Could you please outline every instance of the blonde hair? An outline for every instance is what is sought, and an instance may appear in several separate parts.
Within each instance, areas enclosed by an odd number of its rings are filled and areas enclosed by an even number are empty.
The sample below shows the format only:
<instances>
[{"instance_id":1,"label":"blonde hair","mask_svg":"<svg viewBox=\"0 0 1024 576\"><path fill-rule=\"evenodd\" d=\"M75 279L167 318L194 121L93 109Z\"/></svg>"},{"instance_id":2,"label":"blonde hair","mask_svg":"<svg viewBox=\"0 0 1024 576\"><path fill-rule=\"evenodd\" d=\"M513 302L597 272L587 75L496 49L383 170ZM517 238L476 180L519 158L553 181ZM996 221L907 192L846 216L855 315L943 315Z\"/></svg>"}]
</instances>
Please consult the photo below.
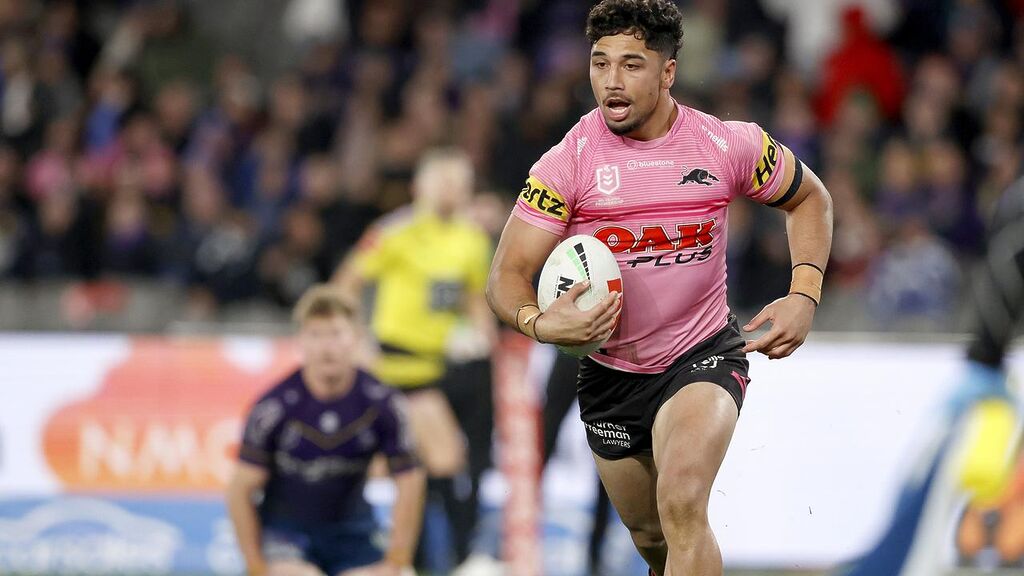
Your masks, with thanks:
<instances>
[{"instance_id":1,"label":"blonde hair","mask_svg":"<svg viewBox=\"0 0 1024 576\"><path fill-rule=\"evenodd\" d=\"M301 326L310 319L317 318L329 318L340 316L354 323L360 323L359 306L338 288L327 284L316 284L309 288L302 296L296 304L293 310L292 317L293 321L296 325Z\"/></svg>"},{"instance_id":2,"label":"blonde hair","mask_svg":"<svg viewBox=\"0 0 1024 576\"><path fill-rule=\"evenodd\" d=\"M468 154L460 148L454 147L438 147L430 150L423 154L417 163L413 177L414 196L421 201L432 202L430 186L439 186L438 182L432 182L430 178L436 178L435 172L440 169L454 170L458 176L464 177L471 194L474 183L474 167Z\"/></svg>"}]
</instances>

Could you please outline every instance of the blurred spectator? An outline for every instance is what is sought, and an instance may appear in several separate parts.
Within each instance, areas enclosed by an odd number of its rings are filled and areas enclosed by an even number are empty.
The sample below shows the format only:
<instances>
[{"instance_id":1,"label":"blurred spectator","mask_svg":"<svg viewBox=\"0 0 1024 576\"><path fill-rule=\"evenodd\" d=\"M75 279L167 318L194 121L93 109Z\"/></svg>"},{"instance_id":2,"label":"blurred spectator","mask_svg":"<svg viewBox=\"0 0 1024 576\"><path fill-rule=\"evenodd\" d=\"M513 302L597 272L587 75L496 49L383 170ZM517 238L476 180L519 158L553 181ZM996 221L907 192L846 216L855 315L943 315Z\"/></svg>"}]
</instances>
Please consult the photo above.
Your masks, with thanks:
<instances>
[{"instance_id":1,"label":"blurred spectator","mask_svg":"<svg viewBox=\"0 0 1024 576\"><path fill-rule=\"evenodd\" d=\"M72 117L62 117L52 121L47 127L44 147L29 160L24 173L24 185L31 198L38 199L74 186L75 166L77 159L77 142L78 126Z\"/></svg>"},{"instance_id":2,"label":"blurred spectator","mask_svg":"<svg viewBox=\"0 0 1024 576\"><path fill-rule=\"evenodd\" d=\"M291 0L285 12L282 23L285 34L292 42L302 45L331 40L344 40L348 35L347 6L345 0Z\"/></svg>"},{"instance_id":3,"label":"blurred spectator","mask_svg":"<svg viewBox=\"0 0 1024 576\"><path fill-rule=\"evenodd\" d=\"M868 269L883 245L878 223L870 208L865 202L856 179L850 171L837 169L828 173L824 178L826 186L832 196L835 225L829 273L833 283L840 286L859 288L865 284Z\"/></svg>"},{"instance_id":4,"label":"blurred spectator","mask_svg":"<svg viewBox=\"0 0 1024 576\"><path fill-rule=\"evenodd\" d=\"M255 220L261 239L266 239L278 233L282 214L295 199L294 183L293 148L294 142L289 133L279 128L269 130L260 134L249 152L242 160L236 173L233 195L231 200L234 205L247 211Z\"/></svg>"},{"instance_id":5,"label":"blurred spectator","mask_svg":"<svg viewBox=\"0 0 1024 576\"><path fill-rule=\"evenodd\" d=\"M74 0L60 0L51 3L44 14L40 32L41 39L45 50L56 50L65 57L78 83L84 83L88 77L99 54L101 46L93 33L82 24L78 7Z\"/></svg>"},{"instance_id":6,"label":"blurred spectator","mask_svg":"<svg viewBox=\"0 0 1024 576\"><path fill-rule=\"evenodd\" d=\"M725 60L724 53L726 3L719 0L697 0L683 10L683 18L687 25L685 32L686 53L685 64L677 67L676 74L682 90L688 93L707 94L713 93L722 79L722 61ZM723 74L731 78L740 72L735 64Z\"/></svg>"},{"instance_id":7,"label":"blurred spectator","mask_svg":"<svg viewBox=\"0 0 1024 576\"><path fill-rule=\"evenodd\" d=\"M328 151L332 145L336 126L334 117L324 114L315 108L306 87L298 77L286 76L276 81L271 94L271 113L270 122L271 126L285 129L292 134L295 141L296 153L300 156Z\"/></svg>"},{"instance_id":8,"label":"blurred spectator","mask_svg":"<svg viewBox=\"0 0 1024 576\"><path fill-rule=\"evenodd\" d=\"M952 58L966 84L967 103L975 113L981 112L985 106L993 75L997 67L997 63L992 51L1001 34L1000 25L997 17L985 2L958 0L952 5L948 21L948 36L947 47Z\"/></svg>"},{"instance_id":9,"label":"blurred spectator","mask_svg":"<svg viewBox=\"0 0 1024 576\"><path fill-rule=\"evenodd\" d=\"M961 252L976 253L980 250L984 232L984 226L976 210L976 204L973 199L973 191L968 188L967 167L963 153L951 141L945 140L934 143L925 150L924 185L927 196L927 211L929 227L936 232L938 236Z\"/></svg>"},{"instance_id":10,"label":"blurred spectator","mask_svg":"<svg viewBox=\"0 0 1024 576\"><path fill-rule=\"evenodd\" d=\"M55 46L44 46L42 50L37 56L36 68L41 92L41 113L47 118L69 116L78 112L83 99L82 89L79 81L73 74L69 67L69 62L66 54Z\"/></svg>"},{"instance_id":11,"label":"blurred spectator","mask_svg":"<svg viewBox=\"0 0 1024 576\"><path fill-rule=\"evenodd\" d=\"M801 94L792 94L778 99L771 123L774 127L774 135L779 141L784 142L797 157L813 165L817 163L820 153L819 135L816 129L814 114L806 97Z\"/></svg>"},{"instance_id":12,"label":"blurred spectator","mask_svg":"<svg viewBox=\"0 0 1024 576\"><path fill-rule=\"evenodd\" d=\"M259 264L259 274L262 282L272 299L283 306L292 306L306 290L318 282L321 276L317 263L317 258L321 251L324 238L323 227L315 211L306 206L298 206L288 210L283 217L281 237L264 251Z\"/></svg>"},{"instance_id":13,"label":"blurred spectator","mask_svg":"<svg viewBox=\"0 0 1024 576\"><path fill-rule=\"evenodd\" d=\"M928 228L923 219L911 216L900 222L895 234L887 243L884 251L874 264L868 296L872 313L878 324L887 329L925 328L951 330L952 326L951 318L957 303L956 298L959 288L960 270L954 255Z\"/></svg>"},{"instance_id":14,"label":"blurred spectator","mask_svg":"<svg viewBox=\"0 0 1024 576\"><path fill-rule=\"evenodd\" d=\"M142 5L141 26L135 31L141 34L140 49L136 56L136 64L145 90L151 95L156 94L165 83L184 80L196 83L209 81L215 54L214 46L192 25L189 14L179 0L155 0Z\"/></svg>"},{"instance_id":15,"label":"blurred spectator","mask_svg":"<svg viewBox=\"0 0 1024 576\"><path fill-rule=\"evenodd\" d=\"M0 147L0 278L6 278L14 271L19 255L19 251L27 240L23 237L27 233L26 218L24 208L19 202L24 201L18 185L20 173L20 168L16 152L8 147Z\"/></svg>"},{"instance_id":16,"label":"blurred spectator","mask_svg":"<svg viewBox=\"0 0 1024 576\"><path fill-rule=\"evenodd\" d=\"M918 166L913 151L905 141L898 139L892 139L882 149L880 175L876 200L876 208L887 233L893 233L907 218L924 212L926 208L926 195L921 182Z\"/></svg>"},{"instance_id":17,"label":"blurred spectator","mask_svg":"<svg viewBox=\"0 0 1024 576\"><path fill-rule=\"evenodd\" d=\"M136 103L138 87L134 79L121 71L103 69L97 72L91 82L90 92L95 103L89 112L85 127L84 142L87 152L98 152L112 145L117 136L121 116Z\"/></svg>"},{"instance_id":18,"label":"blurred spectator","mask_svg":"<svg viewBox=\"0 0 1024 576\"><path fill-rule=\"evenodd\" d=\"M784 22L786 29L786 42L788 59L804 76L816 77L822 62L843 38L835 32L842 28L842 14L852 6L859 8L864 16L862 20L874 35L883 35L900 21L899 3L887 0L759 0L767 14Z\"/></svg>"},{"instance_id":19,"label":"blurred spectator","mask_svg":"<svg viewBox=\"0 0 1024 576\"><path fill-rule=\"evenodd\" d=\"M900 65L895 53L882 39L872 33L865 21L864 11L859 8L847 8L842 15L842 42L823 64L819 109L821 119L827 125L831 123L843 101L854 91L863 90L873 97L877 106L887 119L895 119L899 113L905 83Z\"/></svg>"},{"instance_id":20,"label":"blurred spectator","mask_svg":"<svg viewBox=\"0 0 1024 576\"><path fill-rule=\"evenodd\" d=\"M246 64L234 56L226 56L220 60L214 80L215 104L200 115L184 154L190 161L199 163L215 171L226 177L241 153L249 146L257 131L258 111L261 95L259 83Z\"/></svg>"},{"instance_id":21,"label":"blurred spectator","mask_svg":"<svg viewBox=\"0 0 1024 576\"><path fill-rule=\"evenodd\" d=\"M151 232L148 211L142 192L134 178L125 174L122 183L109 202L105 225L102 261L103 269L107 272L123 275L144 276L152 276L160 271L160 259L159 248Z\"/></svg>"},{"instance_id":22,"label":"blurred spectator","mask_svg":"<svg viewBox=\"0 0 1024 576\"><path fill-rule=\"evenodd\" d=\"M316 258L316 268L320 279L329 278L345 256L357 242L367 228L381 214L374 204L365 202L341 187L337 168L329 156L309 156L302 165L300 181L300 196L302 201L316 212L323 235L323 240Z\"/></svg>"},{"instance_id":23,"label":"blurred spectator","mask_svg":"<svg viewBox=\"0 0 1024 576\"><path fill-rule=\"evenodd\" d=\"M99 273L100 261L97 248L99 233L98 229L99 209L93 202L79 196L74 188L62 187L38 199L35 216L29 226L28 232L21 247L14 273L23 279L42 279L93 278Z\"/></svg>"},{"instance_id":24,"label":"blurred spectator","mask_svg":"<svg viewBox=\"0 0 1024 576\"><path fill-rule=\"evenodd\" d=\"M9 36L0 42L0 72L2 76L0 99L0 135L6 140L23 156L28 155L38 147L42 131L43 113L43 89L39 84L30 59L30 47L27 39L15 36Z\"/></svg>"},{"instance_id":25,"label":"blurred spectator","mask_svg":"<svg viewBox=\"0 0 1024 576\"><path fill-rule=\"evenodd\" d=\"M190 309L192 316L207 316L215 312L217 305L254 296L258 291L256 264L258 242L256 226L247 214L232 209L225 198L226 194L218 178L207 170L194 166L187 171L183 191L183 214L179 223L174 244L178 254L180 277L190 288Z\"/></svg>"},{"instance_id":26,"label":"blurred spectator","mask_svg":"<svg viewBox=\"0 0 1024 576\"><path fill-rule=\"evenodd\" d=\"M175 154L180 156L185 150L194 129L199 105L197 92L194 86L185 81L175 81L167 84L161 88L154 100L154 111L162 139L171 149Z\"/></svg>"},{"instance_id":27,"label":"blurred spectator","mask_svg":"<svg viewBox=\"0 0 1024 576\"><path fill-rule=\"evenodd\" d=\"M533 162L593 105L585 66L587 46L577 26L592 3L581 0L526 2L483 0L437 2L309 0L270 1L254 12L248 0L112 2L0 1L0 275L18 278L170 275L191 289L192 314L207 315L240 299L259 298L286 305L311 278L326 279L377 215L409 203L412 169L429 146L454 145L468 153L480 182L495 195L475 199L489 228L501 228L498 207L516 195ZM829 282L850 292L852 302L893 283L886 266L908 253L945 254L964 266L976 255L981 225L995 197L1020 176L1024 124L1024 27L1015 21L1020 2L889 0L700 0L686 3L686 38L673 97L732 119L759 121L829 182L836 202L836 243ZM752 219L741 202L733 206L729 260L735 281L731 294L739 307L760 305L767 290L785 290L789 254L764 231L783 226L782 219ZM917 315L913 305L889 311Z\"/></svg>"},{"instance_id":28,"label":"blurred spectator","mask_svg":"<svg viewBox=\"0 0 1024 576\"><path fill-rule=\"evenodd\" d=\"M110 191L124 172L135 171L139 173L139 185L149 199L166 201L174 191L177 179L177 168L176 159L172 151L163 141L155 119L146 111L135 109L124 114L120 121L120 129L115 140L104 148L91 153L86 161L85 169L89 175L88 180L91 186L102 191Z\"/></svg>"}]
</instances>

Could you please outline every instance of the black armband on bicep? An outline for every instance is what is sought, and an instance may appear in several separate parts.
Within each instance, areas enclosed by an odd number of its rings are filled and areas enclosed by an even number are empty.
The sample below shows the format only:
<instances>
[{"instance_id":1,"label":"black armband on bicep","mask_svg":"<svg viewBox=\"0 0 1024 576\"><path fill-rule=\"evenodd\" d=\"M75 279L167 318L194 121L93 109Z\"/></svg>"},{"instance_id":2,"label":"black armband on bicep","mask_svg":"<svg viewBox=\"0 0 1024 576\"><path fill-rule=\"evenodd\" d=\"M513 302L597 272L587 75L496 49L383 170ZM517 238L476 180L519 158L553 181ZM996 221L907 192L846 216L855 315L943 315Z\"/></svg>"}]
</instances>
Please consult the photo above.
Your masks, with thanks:
<instances>
[{"instance_id":1,"label":"black armband on bicep","mask_svg":"<svg viewBox=\"0 0 1024 576\"><path fill-rule=\"evenodd\" d=\"M777 200L765 204L770 207L778 207L783 205L793 198L801 185L803 176L802 162L794 154L793 156L795 163L794 175L791 184L785 193Z\"/></svg>"}]
</instances>

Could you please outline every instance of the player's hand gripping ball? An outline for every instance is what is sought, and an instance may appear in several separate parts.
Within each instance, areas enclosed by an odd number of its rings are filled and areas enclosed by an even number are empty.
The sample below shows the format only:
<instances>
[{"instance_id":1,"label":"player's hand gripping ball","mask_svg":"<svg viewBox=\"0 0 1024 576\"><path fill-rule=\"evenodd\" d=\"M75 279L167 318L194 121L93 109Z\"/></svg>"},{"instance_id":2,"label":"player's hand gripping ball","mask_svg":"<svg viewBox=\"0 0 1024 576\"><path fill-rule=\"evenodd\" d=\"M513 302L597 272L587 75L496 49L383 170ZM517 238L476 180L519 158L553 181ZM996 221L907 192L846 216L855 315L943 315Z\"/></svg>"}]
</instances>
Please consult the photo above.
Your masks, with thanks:
<instances>
[{"instance_id":1,"label":"player's hand gripping ball","mask_svg":"<svg viewBox=\"0 0 1024 576\"><path fill-rule=\"evenodd\" d=\"M568 292L574 284L590 281L590 287L576 299L575 304L582 311L590 310L604 299L613 291L622 293L621 272L615 257L606 245L592 236L582 234L569 237L557 245L547 259L542 269L538 286L538 305L542 312L547 310L558 297ZM607 337L590 343L574 346L557 346L562 352L578 357L584 357L598 350L607 341Z\"/></svg>"}]
</instances>

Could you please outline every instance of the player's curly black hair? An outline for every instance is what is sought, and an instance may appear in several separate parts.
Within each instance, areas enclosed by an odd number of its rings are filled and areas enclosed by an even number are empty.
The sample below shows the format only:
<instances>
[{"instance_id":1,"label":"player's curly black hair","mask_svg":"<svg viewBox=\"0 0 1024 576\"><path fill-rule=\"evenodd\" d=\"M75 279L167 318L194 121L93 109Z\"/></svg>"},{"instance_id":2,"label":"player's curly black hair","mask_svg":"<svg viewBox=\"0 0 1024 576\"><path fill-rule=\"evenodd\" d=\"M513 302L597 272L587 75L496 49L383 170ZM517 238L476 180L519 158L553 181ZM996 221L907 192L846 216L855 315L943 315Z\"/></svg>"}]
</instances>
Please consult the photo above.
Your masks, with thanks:
<instances>
[{"instance_id":1,"label":"player's curly black hair","mask_svg":"<svg viewBox=\"0 0 1024 576\"><path fill-rule=\"evenodd\" d=\"M647 48L657 52L667 59L675 58L682 45L683 32L682 13L672 0L603 0L591 9L587 20L586 37L592 45L602 37L625 33L634 35L637 39L644 40Z\"/></svg>"}]
</instances>

